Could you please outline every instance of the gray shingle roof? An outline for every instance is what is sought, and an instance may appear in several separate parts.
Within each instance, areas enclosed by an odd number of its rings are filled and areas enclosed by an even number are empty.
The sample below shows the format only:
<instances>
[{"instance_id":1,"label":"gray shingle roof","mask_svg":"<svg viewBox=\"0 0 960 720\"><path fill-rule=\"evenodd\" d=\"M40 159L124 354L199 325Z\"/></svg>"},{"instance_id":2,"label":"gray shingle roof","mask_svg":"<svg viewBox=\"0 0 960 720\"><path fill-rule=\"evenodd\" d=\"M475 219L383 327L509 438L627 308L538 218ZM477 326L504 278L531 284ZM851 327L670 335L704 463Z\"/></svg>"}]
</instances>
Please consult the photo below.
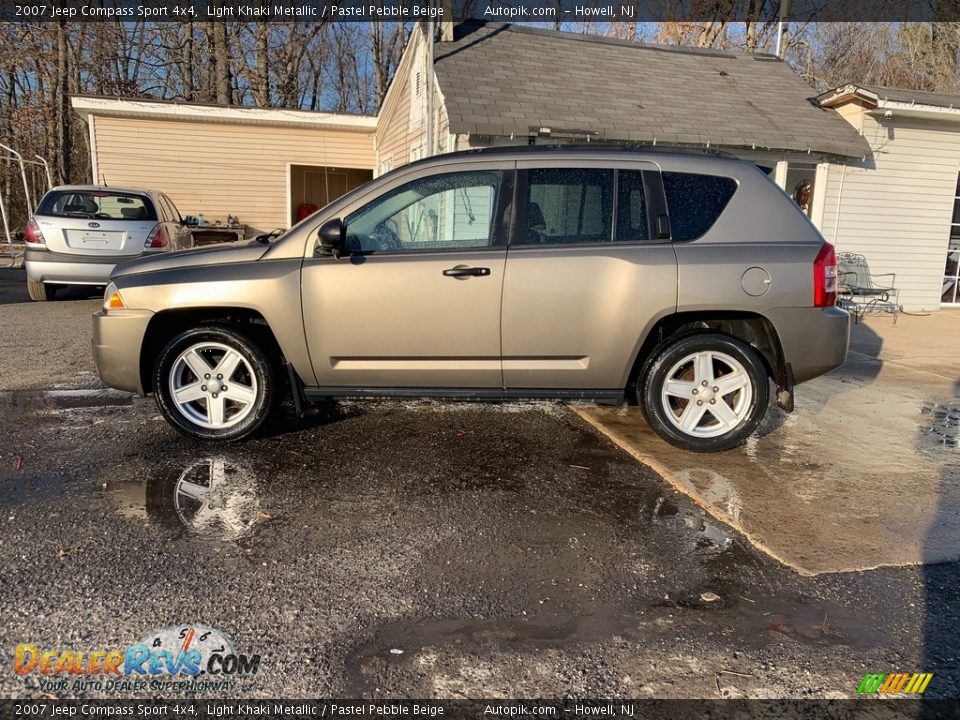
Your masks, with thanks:
<instances>
[{"instance_id":1,"label":"gray shingle roof","mask_svg":"<svg viewBox=\"0 0 960 720\"><path fill-rule=\"evenodd\" d=\"M819 108L812 101L813 91L783 62L774 58L717 51L666 47L506 24L473 22L457 26L454 41L435 44L435 71L445 99L451 132L495 136L528 135L540 128L550 128L554 137L563 135L608 140L736 148L768 148L861 158L871 152L865 140L834 111Z\"/></svg>"},{"instance_id":2,"label":"gray shingle roof","mask_svg":"<svg viewBox=\"0 0 960 720\"><path fill-rule=\"evenodd\" d=\"M929 92L923 91L857 84L856 87L877 95L880 100L895 102L926 105L937 107L960 109L960 96L951 94Z\"/></svg>"}]
</instances>

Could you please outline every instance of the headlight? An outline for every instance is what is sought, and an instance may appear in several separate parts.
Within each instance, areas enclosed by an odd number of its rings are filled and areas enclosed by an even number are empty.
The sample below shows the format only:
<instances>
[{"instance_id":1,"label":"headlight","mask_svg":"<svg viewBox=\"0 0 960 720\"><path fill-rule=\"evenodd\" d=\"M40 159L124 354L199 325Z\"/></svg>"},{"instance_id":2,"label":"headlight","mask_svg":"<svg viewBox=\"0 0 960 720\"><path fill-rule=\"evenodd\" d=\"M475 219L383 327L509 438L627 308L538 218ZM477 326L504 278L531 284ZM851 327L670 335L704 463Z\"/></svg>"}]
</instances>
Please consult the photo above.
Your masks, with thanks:
<instances>
[{"instance_id":1,"label":"headlight","mask_svg":"<svg viewBox=\"0 0 960 720\"><path fill-rule=\"evenodd\" d=\"M105 291L103 305L103 310L118 309L125 309L126 307L124 302L115 284L111 281L108 285Z\"/></svg>"}]
</instances>

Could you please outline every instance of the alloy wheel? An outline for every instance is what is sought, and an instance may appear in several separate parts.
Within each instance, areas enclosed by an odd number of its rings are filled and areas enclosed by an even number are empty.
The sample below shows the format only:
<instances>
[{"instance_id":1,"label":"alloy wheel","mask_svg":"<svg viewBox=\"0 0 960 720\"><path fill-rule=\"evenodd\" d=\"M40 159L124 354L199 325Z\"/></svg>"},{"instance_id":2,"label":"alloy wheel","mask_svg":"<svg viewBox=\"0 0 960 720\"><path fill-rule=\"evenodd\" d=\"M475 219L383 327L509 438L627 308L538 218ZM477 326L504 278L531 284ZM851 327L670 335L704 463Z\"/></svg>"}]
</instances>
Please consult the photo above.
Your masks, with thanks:
<instances>
[{"instance_id":1,"label":"alloy wheel","mask_svg":"<svg viewBox=\"0 0 960 720\"><path fill-rule=\"evenodd\" d=\"M686 356L673 365L668 372L661 391L661 401L668 420L683 433L700 438L712 438L728 433L738 427L750 415L753 387L750 376L741 362L728 354L716 351L700 351Z\"/></svg>"},{"instance_id":2,"label":"alloy wheel","mask_svg":"<svg viewBox=\"0 0 960 720\"><path fill-rule=\"evenodd\" d=\"M178 411L191 422L205 428L216 429L229 428L243 421L254 409L258 391L258 383L250 362L237 350L225 344L214 342L202 342L190 346L175 359L169 373L169 386L170 396Z\"/></svg>"}]
</instances>

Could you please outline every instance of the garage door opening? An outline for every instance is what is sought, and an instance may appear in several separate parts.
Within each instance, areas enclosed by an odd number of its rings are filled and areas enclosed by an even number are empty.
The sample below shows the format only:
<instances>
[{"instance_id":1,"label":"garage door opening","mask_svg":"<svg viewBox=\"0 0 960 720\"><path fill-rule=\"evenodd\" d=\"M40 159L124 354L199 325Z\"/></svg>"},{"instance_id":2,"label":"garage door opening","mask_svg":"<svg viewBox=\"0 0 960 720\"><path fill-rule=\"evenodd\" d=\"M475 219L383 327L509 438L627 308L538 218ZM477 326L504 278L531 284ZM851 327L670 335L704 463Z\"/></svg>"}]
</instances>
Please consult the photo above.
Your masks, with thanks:
<instances>
[{"instance_id":1,"label":"garage door opening","mask_svg":"<svg viewBox=\"0 0 960 720\"><path fill-rule=\"evenodd\" d=\"M325 166L291 165L289 167L289 220L291 226L310 213L323 207L353 189L372 179L372 171L368 170Z\"/></svg>"}]
</instances>

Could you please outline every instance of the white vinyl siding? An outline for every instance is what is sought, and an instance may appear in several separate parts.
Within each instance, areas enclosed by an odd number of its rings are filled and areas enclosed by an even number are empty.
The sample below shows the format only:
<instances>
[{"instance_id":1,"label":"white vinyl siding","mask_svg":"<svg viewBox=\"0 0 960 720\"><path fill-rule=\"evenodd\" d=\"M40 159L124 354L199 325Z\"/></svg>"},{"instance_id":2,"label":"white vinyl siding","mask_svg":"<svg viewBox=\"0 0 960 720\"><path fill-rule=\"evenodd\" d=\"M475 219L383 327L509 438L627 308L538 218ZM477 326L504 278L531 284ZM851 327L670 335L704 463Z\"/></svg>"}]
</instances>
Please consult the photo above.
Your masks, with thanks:
<instances>
[{"instance_id":1,"label":"white vinyl siding","mask_svg":"<svg viewBox=\"0 0 960 720\"><path fill-rule=\"evenodd\" d=\"M382 105L376 129L377 175L382 174L388 170L428 156L457 149L456 138L450 135L448 118L443 96L436 81L433 85L434 121L434 147L432 153L428 151L426 112L429 81L426 75L426 41L418 23L412 33Z\"/></svg>"},{"instance_id":2,"label":"white vinyl siding","mask_svg":"<svg viewBox=\"0 0 960 720\"><path fill-rule=\"evenodd\" d=\"M426 46L418 24L412 33L383 102L378 119L376 131L377 165L379 173L404 165L419 157L413 149L422 147L425 140L426 129L421 117L424 100L423 89L423 55ZM419 97L415 97L417 73L421 73L421 92Z\"/></svg>"},{"instance_id":3,"label":"white vinyl siding","mask_svg":"<svg viewBox=\"0 0 960 720\"><path fill-rule=\"evenodd\" d=\"M842 252L855 252L865 255L873 273L895 272L902 305L907 311L936 310L939 306L960 158L960 124L937 123L903 117L880 121L869 115L850 113L848 119L857 128L862 122L863 132L875 152L865 161L829 166L821 232Z\"/></svg>"}]
</instances>

